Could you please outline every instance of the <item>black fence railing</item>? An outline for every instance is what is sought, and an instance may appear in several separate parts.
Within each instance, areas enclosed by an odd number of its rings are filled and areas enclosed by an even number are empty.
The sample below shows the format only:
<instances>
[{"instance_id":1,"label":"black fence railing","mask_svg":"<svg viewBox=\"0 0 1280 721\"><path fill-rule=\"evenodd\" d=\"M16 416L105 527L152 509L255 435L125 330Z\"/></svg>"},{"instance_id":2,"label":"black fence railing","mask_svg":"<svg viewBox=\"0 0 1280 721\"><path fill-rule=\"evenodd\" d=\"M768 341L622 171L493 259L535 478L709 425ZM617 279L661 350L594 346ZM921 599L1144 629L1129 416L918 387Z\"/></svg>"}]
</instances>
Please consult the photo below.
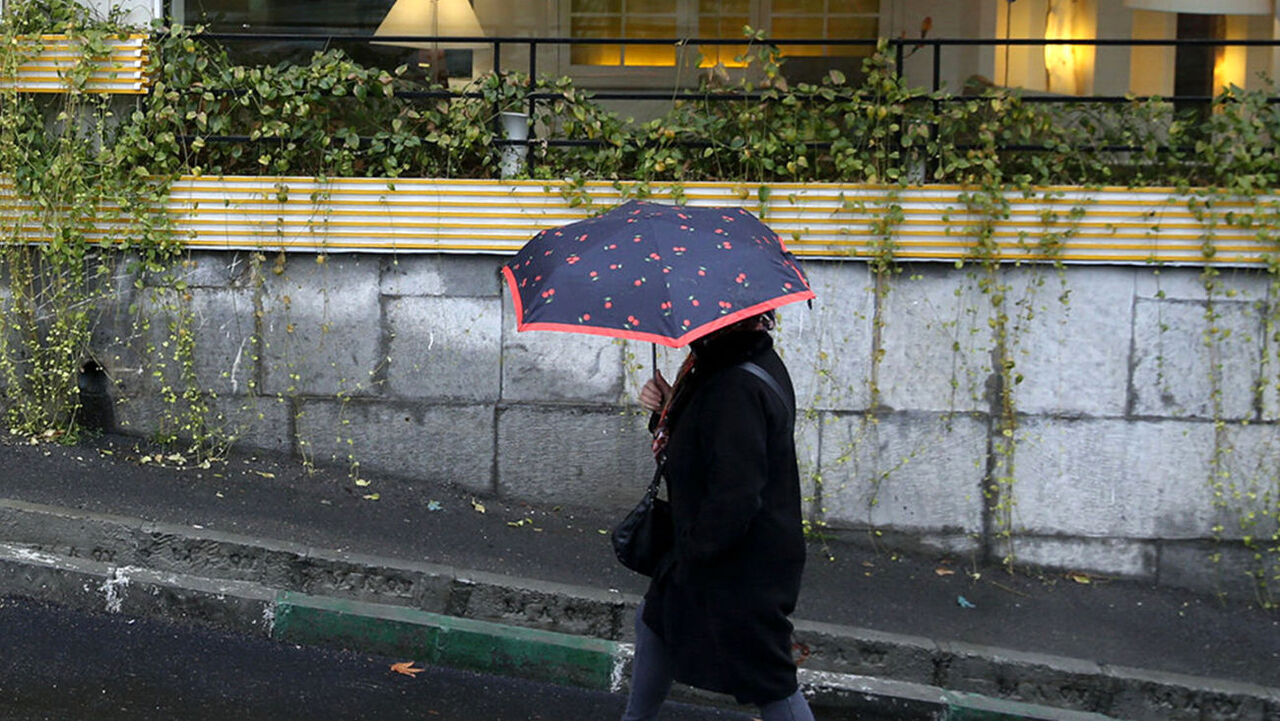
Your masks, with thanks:
<instances>
[{"instance_id":1,"label":"black fence railing","mask_svg":"<svg viewBox=\"0 0 1280 721\"><path fill-rule=\"evenodd\" d=\"M880 39L819 39L815 38L754 40L714 38L611 38L450 36L374 36L363 34L240 33L204 33L198 37L208 41L237 44L250 43L291 43L326 47L349 44L430 43L448 51L452 46L485 47L492 49L494 71L518 70L537 76L539 48L603 45L631 46L710 47L755 45L849 48L876 48ZM1066 46L1079 47L1149 47L1280 48L1280 39L1045 39L1023 38L893 38L884 40L894 52L897 69L903 68L909 50L913 53L925 48L930 50L932 72L929 90L936 92L942 89L941 74L944 52L948 48L979 47L1001 48ZM1135 96L1032 96L1027 99L1033 102L1062 102L1086 100L1093 102L1131 102ZM613 99L670 99L673 89L656 89L652 91L597 93L597 97ZM527 65L521 68L503 67L503 48L526 47ZM1167 95L1161 99L1190 101L1213 99L1207 95Z\"/></svg>"},{"instance_id":2,"label":"black fence railing","mask_svg":"<svg viewBox=\"0 0 1280 721\"><path fill-rule=\"evenodd\" d=\"M491 48L494 72L522 72L535 79L539 72L539 51L547 48L599 45L624 46L669 46L675 48L731 46L818 46L858 50L835 57L865 56L874 51L880 41L873 39L796 39L650 38L496 37L374 36L365 34L243 33L205 32L197 37L227 47L257 44L298 50L405 43L430 44L443 51L458 46ZM1209 47L1280 48L1280 39L1099 39L963 38L897 38L885 40L895 60L894 70L901 74L907 59L923 51L929 52L927 82L918 83L919 73L907 78L911 85L925 91L912 100L939 105L971 99L963 92L945 92L942 69L949 53L961 48L986 47L992 48L1078 46L1098 48L1119 47ZM762 91L703 90L673 85L657 87L589 90L591 99L601 101L665 101L694 100L712 102L768 101L771 95ZM1021 103L1108 106L1158 100L1180 107L1209 105L1217 97L1210 93L1154 96L1120 95L1066 95L1039 91L1020 94ZM538 137L531 121L527 139L494 139L498 146L589 147L603 145L603 140ZM394 96L406 99L483 98L480 92L438 86L396 91ZM536 117L540 105L565 97L560 93L533 89L523 95L529 119ZM1143 150L1143 146L1102 142L1077 148L1083 152L1123 153ZM203 142L255 143L265 141L245 135L201 135ZM1032 143L1003 144L1000 149L1013 152L1046 150L1045 146ZM693 148L710 146L710 140L684 139L679 144ZM831 142L812 140L798 144L820 150L831 146ZM1280 94L1267 97L1267 103L1280 103ZM524 53L513 53L512 48L524 48Z\"/></svg>"}]
</instances>

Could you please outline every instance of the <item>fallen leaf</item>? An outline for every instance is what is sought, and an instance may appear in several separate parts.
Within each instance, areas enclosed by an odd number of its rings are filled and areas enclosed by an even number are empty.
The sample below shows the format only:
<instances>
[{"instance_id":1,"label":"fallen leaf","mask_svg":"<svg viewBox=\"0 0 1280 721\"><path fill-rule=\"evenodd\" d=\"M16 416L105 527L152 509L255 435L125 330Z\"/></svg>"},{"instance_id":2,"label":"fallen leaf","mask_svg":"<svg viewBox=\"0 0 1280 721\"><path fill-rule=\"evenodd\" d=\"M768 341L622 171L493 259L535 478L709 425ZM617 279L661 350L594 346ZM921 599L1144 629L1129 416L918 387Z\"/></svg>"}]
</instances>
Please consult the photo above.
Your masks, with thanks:
<instances>
[{"instance_id":1,"label":"fallen leaf","mask_svg":"<svg viewBox=\"0 0 1280 721\"><path fill-rule=\"evenodd\" d=\"M363 479L355 479L355 485L362 487L368 486L372 483L370 481Z\"/></svg>"},{"instance_id":2,"label":"fallen leaf","mask_svg":"<svg viewBox=\"0 0 1280 721\"><path fill-rule=\"evenodd\" d=\"M275 474L270 472L269 472L255 470L252 472L264 478L271 479L275 478Z\"/></svg>"},{"instance_id":3,"label":"fallen leaf","mask_svg":"<svg viewBox=\"0 0 1280 721\"><path fill-rule=\"evenodd\" d=\"M476 512L483 514L486 512L485 506L474 498L471 501L473 507Z\"/></svg>"},{"instance_id":4,"label":"fallen leaf","mask_svg":"<svg viewBox=\"0 0 1280 721\"><path fill-rule=\"evenodd\" d=\"M1088 575L1081 573L1072 573L1068 574L1068 578L1080 584L1089 584L1093 581Z\"/></svg>"},{"instance_id":5,"label":"fallen leaf","mask_svg":"<svg viewBox=\"0 0 1280 721\"><path fill-rule=\"evenodd\" d=\"M939 576L947 576L956 574L955 570L945 567L939 567L935 569L935 574Z\"/></svg>"},{"instance_id":6,"label":"fallen leaf","mask_svg":"<svg viewBox=\"0 0 1280 721\"><path fill-rule=\"evenodd\" d=\"M364 495L361 497L365 500L376 501L380 499L380 493L373 493L371 494Z\"/></svg>"},{"instance_id":7,"label":"fallen leaf","mask_svg":"<svg viewBox=\"0 0 1280 721\"><path fill-rule=\"evenodd\" d=\"M414 667L415 661L410 661L406 662L393 663L389 668L396 673L416 678L416 674L421 672L426 669Z\"/></svg>"},{"instance_id":8,"label":"fallen leaf","mask_svg":"<svg viewBox=\"0 0 1280 721\"><path fill-rule=\"evenodd\" d=\"M507 525L513 527L521 527L527 525L532 524L532 520L528 518L524 518L520 520L513 522L508 522Z\"/></svg>"}]
</instances>

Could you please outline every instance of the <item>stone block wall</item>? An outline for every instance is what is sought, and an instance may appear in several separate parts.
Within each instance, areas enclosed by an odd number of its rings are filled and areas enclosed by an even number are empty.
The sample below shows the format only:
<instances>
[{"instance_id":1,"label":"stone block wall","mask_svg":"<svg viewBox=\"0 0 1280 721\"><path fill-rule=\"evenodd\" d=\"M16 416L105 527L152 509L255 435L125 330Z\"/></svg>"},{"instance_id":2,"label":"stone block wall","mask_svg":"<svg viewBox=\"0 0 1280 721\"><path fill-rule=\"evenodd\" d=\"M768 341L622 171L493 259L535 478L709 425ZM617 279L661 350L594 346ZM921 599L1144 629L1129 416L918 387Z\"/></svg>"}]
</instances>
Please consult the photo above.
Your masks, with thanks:
<instances>
[{"instance_id":1,"label":"stone block wall","mask_svg":"<svg viewBox=\"0 0 1280 721\"><path fill-rule=\"evenodd\" d=\"M797 436L811 521L838 537L994 559L1011 552L1022 562L1104 574L1138 576L1186 586L1247 588L1256 560L1240 539L1273 533L1280 438L1277 433L1276 350L1266 333L1271 283L1264 272L1224 271L1210 297L1198 269L1099 266L1011 267L1000 270L1001 307L980 286L981 268L912 264L879 287L862 262L807 261L817 301L781 309L777 343L792 373L799 400ZM196 339L195 373L223 429L243 443L396 476L454 483L478 495L624 510L635 500L650 474L645 417L633 401L650 368L651 345L583 335L516 331L510 301L497 273L504 257L479 255L292 255L255 262L244 252L198 252L185 269L188 296L180 302L121 276L118 307L105 310L94 349L122 396L117 416L125 431L146 435L166 412L160 393L174 372L148 373L143 340L157 360L176 306L188 309ZM1012 453L999 452L995 319L1006 313L1015 426ZM670 379L685 351L661 348L658 363ZM1012 478L993 493L992 471L1003 466ZM1001 524L1000 503L1011 509L1012 528ZM1272 504L1253 527L1240 521ZM127 330L142 315L151 328Z\"/></svg>"}]
</instances>

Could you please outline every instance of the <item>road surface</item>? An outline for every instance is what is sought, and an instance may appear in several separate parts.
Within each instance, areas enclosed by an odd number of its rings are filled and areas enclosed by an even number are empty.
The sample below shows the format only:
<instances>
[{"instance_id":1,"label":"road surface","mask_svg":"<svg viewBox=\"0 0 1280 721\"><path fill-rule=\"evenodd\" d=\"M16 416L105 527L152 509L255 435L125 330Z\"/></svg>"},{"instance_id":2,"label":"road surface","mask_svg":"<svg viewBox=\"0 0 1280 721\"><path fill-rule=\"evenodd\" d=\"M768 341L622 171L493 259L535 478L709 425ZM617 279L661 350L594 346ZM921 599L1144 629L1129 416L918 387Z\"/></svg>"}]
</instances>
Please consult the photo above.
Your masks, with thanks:
<instances>
[{"instance_id":1,"label":"road surface","mask_svg":"<svg viewBox=\"0 0 1280 721\"><path fill-rule=\"evenodd\" d=\"M411 677L391 671L391 663L411 661L278 643L269 639L224 633L205 628L103 613L84 613L24 600L0 597L0 717L6 720L119 721L263 721L343 719L457 721L617 720L624 704L621 695L431 667ZM744 721L748 716L669 702L662 718L668 721Z\"/></svg>"}]
</instances>

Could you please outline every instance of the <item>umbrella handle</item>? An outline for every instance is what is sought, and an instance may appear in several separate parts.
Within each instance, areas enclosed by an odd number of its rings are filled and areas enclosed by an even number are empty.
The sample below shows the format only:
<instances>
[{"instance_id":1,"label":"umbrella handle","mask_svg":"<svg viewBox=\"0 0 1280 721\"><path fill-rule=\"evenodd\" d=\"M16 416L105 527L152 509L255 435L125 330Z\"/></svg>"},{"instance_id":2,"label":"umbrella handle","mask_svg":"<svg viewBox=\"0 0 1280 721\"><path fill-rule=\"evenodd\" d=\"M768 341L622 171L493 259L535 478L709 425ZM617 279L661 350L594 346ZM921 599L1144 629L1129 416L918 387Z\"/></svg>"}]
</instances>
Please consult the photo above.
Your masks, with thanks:
<instances>
[{"instance_id":1,"label":"umbrella handle","mask_svg":"<svg viewBox=\"0 0 1280 721\"><path fill-rule=\"evenodd\" d=\"M657 376L657 343L651 344L652 356L652 366L653 376Z\"/></svg>"}]
</instances>

